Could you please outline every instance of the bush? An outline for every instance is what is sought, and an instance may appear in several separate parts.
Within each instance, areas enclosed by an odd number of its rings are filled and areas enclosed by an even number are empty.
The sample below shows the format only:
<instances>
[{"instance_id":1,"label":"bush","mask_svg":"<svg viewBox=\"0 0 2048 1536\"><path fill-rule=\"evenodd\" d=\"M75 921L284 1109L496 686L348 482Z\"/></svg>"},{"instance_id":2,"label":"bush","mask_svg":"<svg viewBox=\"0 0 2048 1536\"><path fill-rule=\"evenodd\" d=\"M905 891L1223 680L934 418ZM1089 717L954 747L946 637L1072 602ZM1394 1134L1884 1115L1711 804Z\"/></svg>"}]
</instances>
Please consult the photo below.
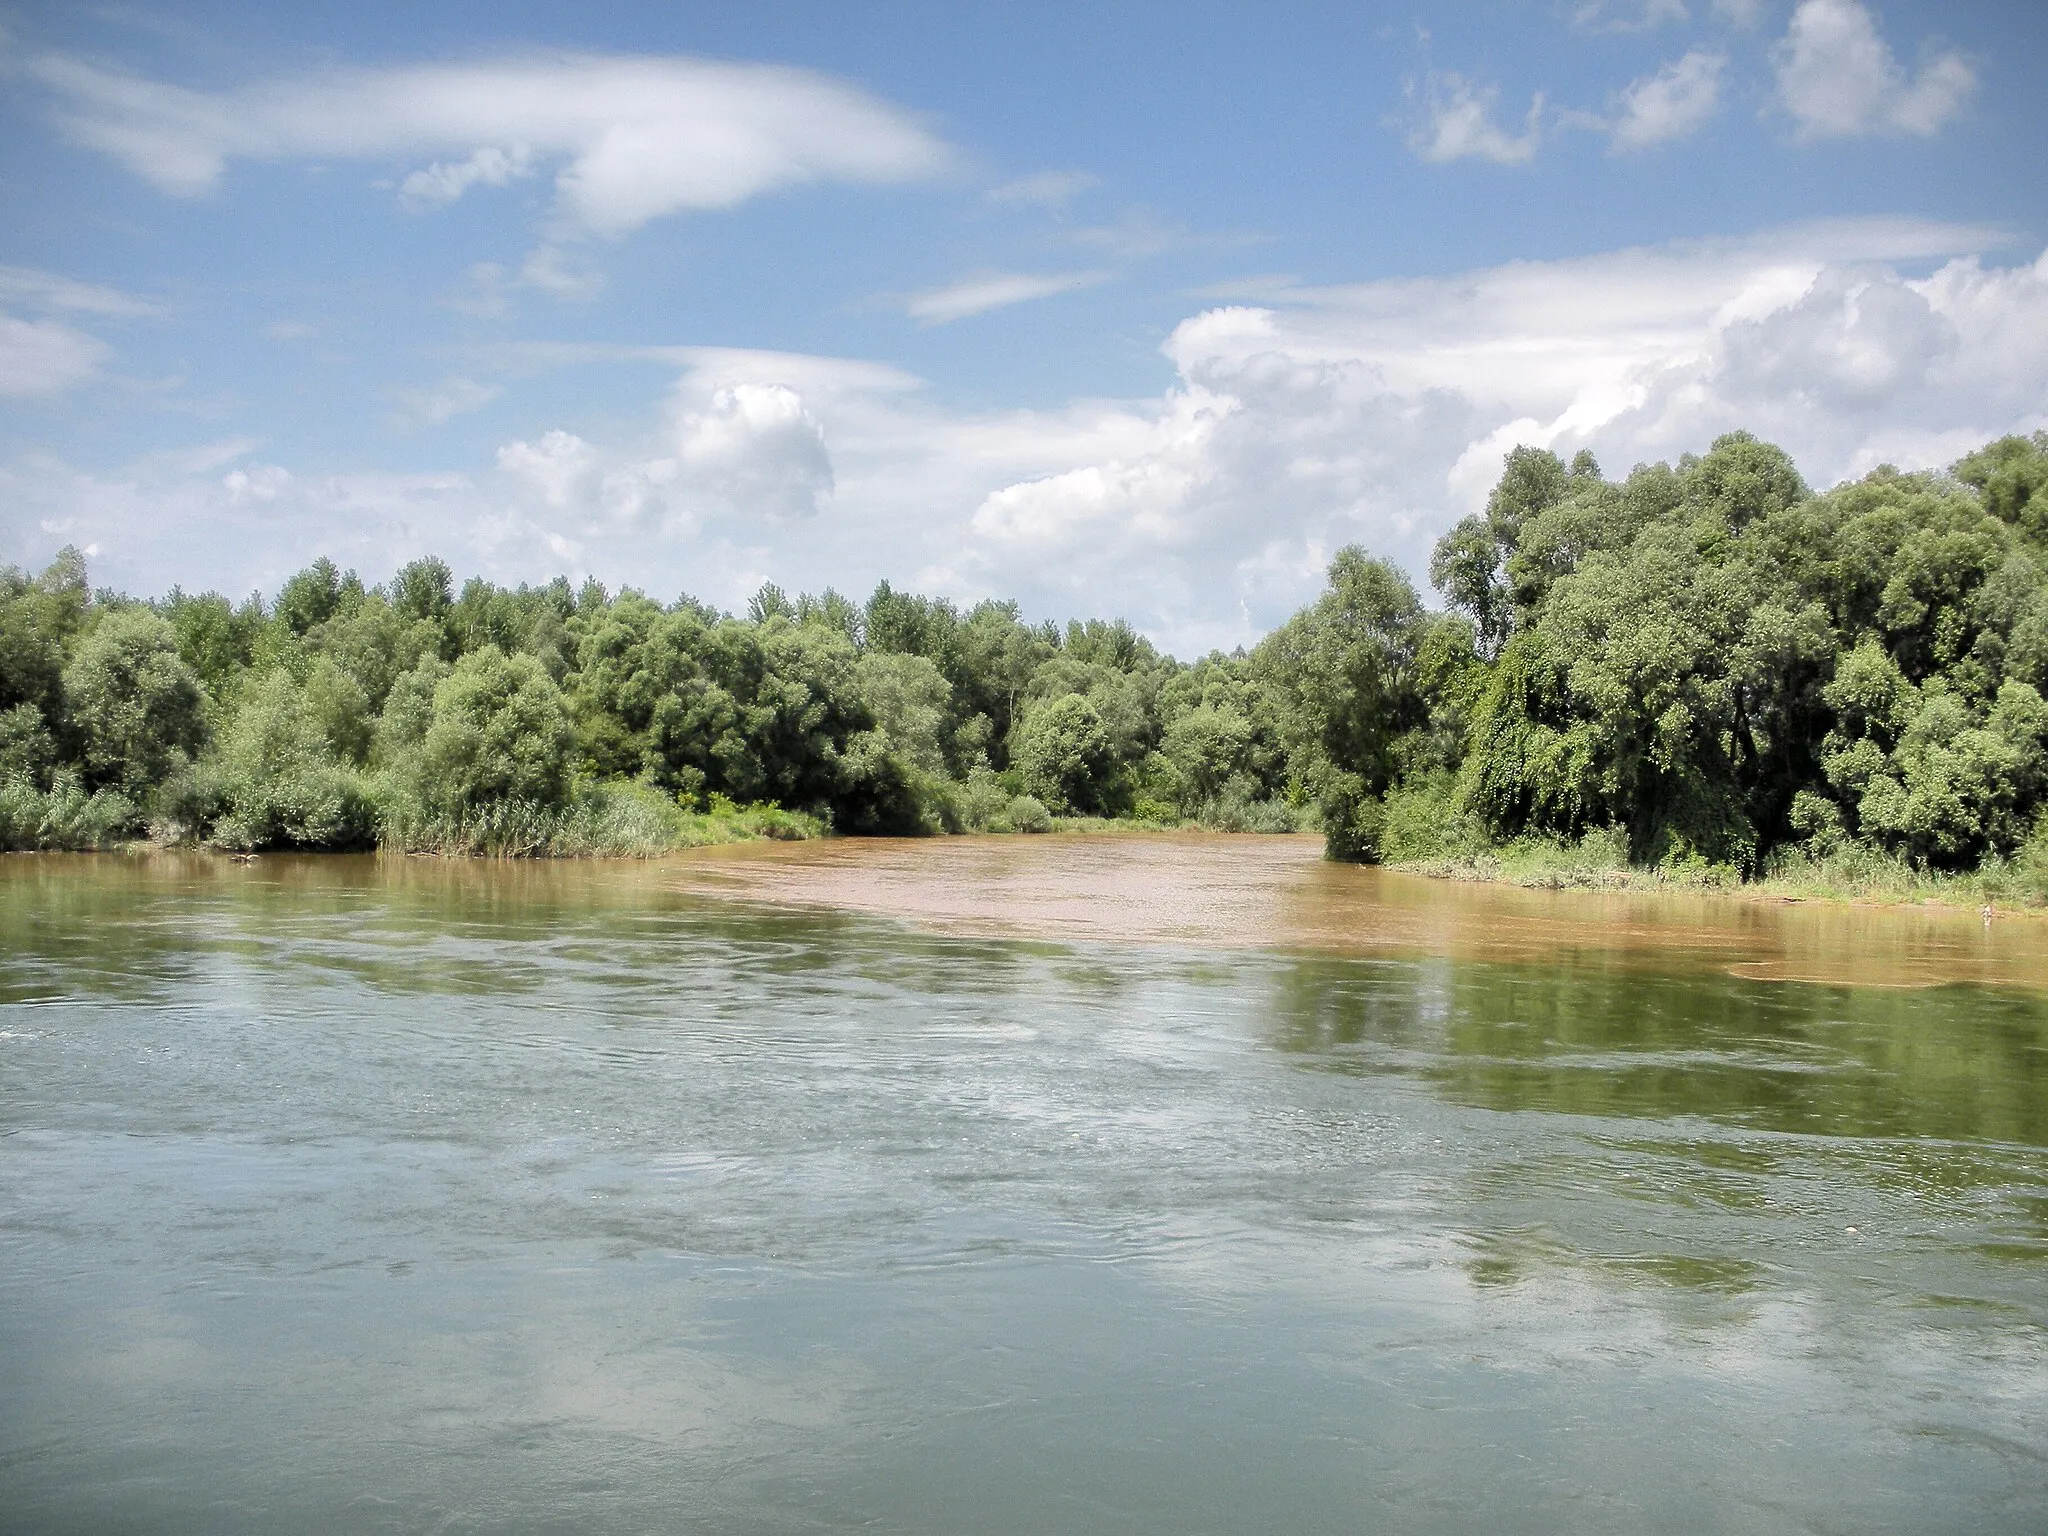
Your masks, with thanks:
<instances>
[{"instance_id":1,"label":"bush","mask_svg":"<svg viewBox=\"0 0 2048 1536\"><path fill-rule=\"evenodd\" d=\"M1014 795L1003 783L1001 777L983 761L975 765L955 793L955 811L962 829L975 834L1008 829L1008 808Z\"/></svg>"},{"instance_id":2,"label":"bush","mask_svg":"<svg viewBox=\"0 0 2048 1536\"><path fill-rule=\"evenodd\" d=\"M1318 800L1325 836L1325 856L1333 860L1374 864L1382 860L1381 844L1386 814L1383 800L1370 792L1359 774L1331 773Z\"/></svg>"},{"instance_id":3,"label":"bush","mask_svg":"<svg viewBox=\"0 0 2048 1536\"><path fill-rule=\"evenodd\" d=\"M49 791L42 791L26 778L15 777L0 783L0 850L88 850L106 846L131 830L138 819L135 804L119 791L104 788L88 794L75 770L63 769L55 774Z\"/></svg>"},{"instance_id":4,"label":"bush","mask_svg":"<svg viewBox=\"0 0 2048 1536\"><path fill-rule=\"evenodd\" d=\"M740 806L714 793L707 811L692 810L646 781L612 781L577 785L568 805L552 807L519 800L492 802L458 814L432 811L411 800L396 800L385 808L384 843L395 850L456 856L527 857L652 857L685 848L762 839L793 841L822 837L824 825L815 818L767 805Z\"/></svg>"},{"instance_id":5,"label":"bush","mask_svg":"<svg viewBox=\"0 0 2048 1536\"><path fill-rule=\"evenodd\" d=\"M1455 779L1449 773L1438 773L1397 786L1387 794L1381 840L1382 855L1389 863L1475 858L1492 847L1484 822L1464 807Z\"/></svg>"},{"instance_id":6,"label":"bush","mask_svg":"<svg viewBox=\"0 0 2048 1536\"><path fill-rule=\"evenodd\" d=\"M1029 794L1018 796L1011 800L1006 811L1006 819L1012 829L1021 833L1046 833L1052 830L1052 820L1046 805Z\"/></svg>"}]
</instances>

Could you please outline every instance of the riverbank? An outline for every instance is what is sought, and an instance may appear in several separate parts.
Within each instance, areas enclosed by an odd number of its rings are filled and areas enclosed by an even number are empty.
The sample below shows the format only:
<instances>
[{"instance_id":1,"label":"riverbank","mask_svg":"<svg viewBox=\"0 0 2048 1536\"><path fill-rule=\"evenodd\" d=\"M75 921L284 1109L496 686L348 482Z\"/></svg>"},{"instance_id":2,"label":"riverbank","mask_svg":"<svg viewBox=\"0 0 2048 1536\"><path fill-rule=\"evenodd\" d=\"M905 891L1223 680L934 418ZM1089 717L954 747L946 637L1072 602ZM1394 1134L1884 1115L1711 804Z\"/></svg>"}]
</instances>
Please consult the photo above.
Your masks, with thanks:
<instances>
[{"instance_id":1,"label":"riverbank","mask_svg":"<svg viewBox=\"0 0 2048 1536\"><path fill-rule=\"evenodd\" d=\"M1744 881L1733 868L1700 862L1647 867L1618 862L1606 851L1542 844L1510 847L1466 856L1390 861L1386 868L1431 879L1534 889L1722 894L1737 899L1777 902L1829 902L1857 905L1940 906L1965 910L2002 909L2048 916L2048 862L2037 856L1956 873L1915 869L1904 861L1855 848L1819 860L1800 853L1781 859L1761 878Z\"/></svg>"}]
</instances>

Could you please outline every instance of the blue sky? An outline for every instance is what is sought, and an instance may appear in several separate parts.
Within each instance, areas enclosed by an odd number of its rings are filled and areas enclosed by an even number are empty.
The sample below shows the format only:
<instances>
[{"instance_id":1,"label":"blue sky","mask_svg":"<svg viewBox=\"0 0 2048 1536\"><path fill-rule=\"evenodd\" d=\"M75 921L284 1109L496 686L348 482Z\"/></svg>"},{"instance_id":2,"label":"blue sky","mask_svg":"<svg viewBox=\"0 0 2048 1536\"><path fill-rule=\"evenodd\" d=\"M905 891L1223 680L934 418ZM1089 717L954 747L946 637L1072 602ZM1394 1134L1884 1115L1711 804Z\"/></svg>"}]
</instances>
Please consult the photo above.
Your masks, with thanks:
<instances>
[{"instance_id":1,"label":"blue sky","mask_svg":"<svg viewBox=\"0 0 2048 1536\"><path fill-rule=\"evenodd\" d=\"M1986 437L2048 425L2047 11L2037 4L1867 6L1855 0L1554 0L1493 6L1160 5L404 6L95 5L0 8L0 559L38 566L71 541L117 587L267 589L322 552L376 579L423 551L506 582L570 573L736 606L763 580L864 594L878 578L954 597L1019 596L1032 617L1121 612L1181 654L1250 641L1314 593L1330 553L1355 540L1423 572L1431 539L1478 502L1516 441L1593 450L1613 473L1745 425L1788 446L1817 485L1887 462L1939 466Z\"/></svg>"}]
</instances>

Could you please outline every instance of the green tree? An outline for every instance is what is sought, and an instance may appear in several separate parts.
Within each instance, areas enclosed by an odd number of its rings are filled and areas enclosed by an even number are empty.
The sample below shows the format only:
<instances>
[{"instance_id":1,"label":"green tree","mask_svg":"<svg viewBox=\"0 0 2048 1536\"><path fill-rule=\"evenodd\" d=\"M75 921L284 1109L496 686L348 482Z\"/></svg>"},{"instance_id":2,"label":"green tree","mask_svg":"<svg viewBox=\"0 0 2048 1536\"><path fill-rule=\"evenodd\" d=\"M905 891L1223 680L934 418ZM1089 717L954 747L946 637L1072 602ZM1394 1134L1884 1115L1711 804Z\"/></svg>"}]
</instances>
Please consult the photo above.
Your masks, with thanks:
<instances>
[{"instance_id":1,"label":"green tree","mask_svg":"<svg viewBox=\"0 0 2048 1536\"><path fill-rule=\"evenodd\" d=\"M1070 693L1038 705L1023 717L1011 755L1026 791L1054 811L1098 812L1107 809L1115 760L1112 739L1095 707L1081 694Z\"/></svg>"},{"instance_id":2,"label":"green tree","mask_svg":"<svg viewBox=\"0 0 2048 1536\"><path fill-rule=\"evenodd\" d=\"M294 634L300 635L340 614L352 611L364 599L364 589L355 572L341 573L329 558L323 556L286 582L281 589L272 610L275 621L284 625Z\"/></svg>"},{"instance_id":3,"label":"green tree","mask_svg":"<svg viewBox=\"0 0 2048 1536\"><path fill-rule=\"evenodd\" d=\"M488 645L461 658L435 688L432 719L418 748L413 785L419 800L432 812L459 817L495 802L519 802L545 809L557 809L568 802L572 730L558 689L543 667L529 655L510 655Z\"/></svg>"},{"instance_id":4,"label":"green tree","mask_svg":"<svg viewBox=\"0 0 2048 1536\"><path fill-rule=\"evenodd\" d=\"M1253 656L1262 676L1289 699L1286 721L1291 777L1316 797L1324 822L1327 851L1333 858L1373 861L1379 857L1380 800L1399 772L1401 737L1427 722L1428 709L1419 689L1414 663L1426 623L1421 603L1403 572L1354 546L1342 550L1331 563L1326 593L1263 641Z\"/></svg>"},{"instance_id":5,"label":"green tree","mask_svg":"<svg viewBox=\"0 0 2048 1536\"><path fill-rule=\"evenodd\" d=\"M367 847L376 840L376 809L363 781L334 752L320 702L286 670L265 673L245 690L236 716L222 738L216 768L219 805L211 834L219 845L242 850L289 846L324 848Z\"/></svg>"},{"instance_id":6,"label":"green tree","mask_svg":"<svg viewBox=\"0 0 2048 1536\"><path fill-rule=\"evenodd\" d=\"M203 689L179 653L175 633L162 617L148 609L132 608L106 614L85 639L62 677L68 711L82 739L84 765L90 784L116 788L136 799L162 781L174 766L197 752L205 736Z\"/></svg>"},{"instance_id":7,"label":"green tree","mask_svg":"<svg viewBox=\"0 0 2048 1536\"><path fill-rule=\"evenodd\" d=\"M267 620L260 597L253 595L238 608L216 592L191 597L175 587L159 608L173 629L180 654L214 700L225 700L234 690L239 675L253 665L259 640Z\"/></svg>"},{"instance_id":8,"label":"green tree","mask_svg":"<svg viewBox=\"0 0 2048 1536\"><path fill-rule=\"evenodd\" d=\"M66 547L43 573L34 577L12 567L0 568L0 710L26 704L36 707L49 727L60 722L63 710L62 672L67 648L84 627L90 607L84 558L75 548Z\"/></svg>"},{"instance_id":9,"label":"green tree","mask_svg":"<svg viewBox=\"0 0 2048 1536\"><path fill-rule=\"evenodd\" d=\"M1980 492L1987 510L2004 521L2018 527L2039 544L2048 545L2048 431L2036 431L2031 437L2007 436L1960 460L1954 467L1956 477Z\"/></svg>"}]
</instances>

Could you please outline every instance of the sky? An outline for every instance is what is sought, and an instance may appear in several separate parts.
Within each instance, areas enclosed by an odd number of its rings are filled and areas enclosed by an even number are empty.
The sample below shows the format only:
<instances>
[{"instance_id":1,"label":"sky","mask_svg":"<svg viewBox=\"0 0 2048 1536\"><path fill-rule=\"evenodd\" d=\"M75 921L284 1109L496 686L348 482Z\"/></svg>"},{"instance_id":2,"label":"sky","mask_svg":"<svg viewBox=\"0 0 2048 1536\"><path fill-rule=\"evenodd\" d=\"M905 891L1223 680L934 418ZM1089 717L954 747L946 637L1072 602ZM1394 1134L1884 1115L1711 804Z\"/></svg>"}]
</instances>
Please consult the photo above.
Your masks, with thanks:
<instances>
[{"instance_id":1,"label":"sky","mask_svg":"<svg viewBox=\"0 0 2048 1536\"><path fill-rule=\"evenodd\" d=\"M422 553L508 585L563 574L741 609L762 583L863 597L879 580L958 601L1016 597L1029 619L1122 615L1176 655L1249 644L1315 595L1334 551L1355 542L1426 579L1430 544L1483 499L1514 445L1591 450L1612 476L1746 428L1787 448L1816 488L1889 464L1935 469L1995 436L2048 426L2048 5L1837 0L1545 0L1500 4L860 4L361 4L340 8L224 3L0 6L0 561L39 569L66 543L86 551L95 581L137 594L269 591L320 554L377 582Z\"/></svg>"}]
</instances>

